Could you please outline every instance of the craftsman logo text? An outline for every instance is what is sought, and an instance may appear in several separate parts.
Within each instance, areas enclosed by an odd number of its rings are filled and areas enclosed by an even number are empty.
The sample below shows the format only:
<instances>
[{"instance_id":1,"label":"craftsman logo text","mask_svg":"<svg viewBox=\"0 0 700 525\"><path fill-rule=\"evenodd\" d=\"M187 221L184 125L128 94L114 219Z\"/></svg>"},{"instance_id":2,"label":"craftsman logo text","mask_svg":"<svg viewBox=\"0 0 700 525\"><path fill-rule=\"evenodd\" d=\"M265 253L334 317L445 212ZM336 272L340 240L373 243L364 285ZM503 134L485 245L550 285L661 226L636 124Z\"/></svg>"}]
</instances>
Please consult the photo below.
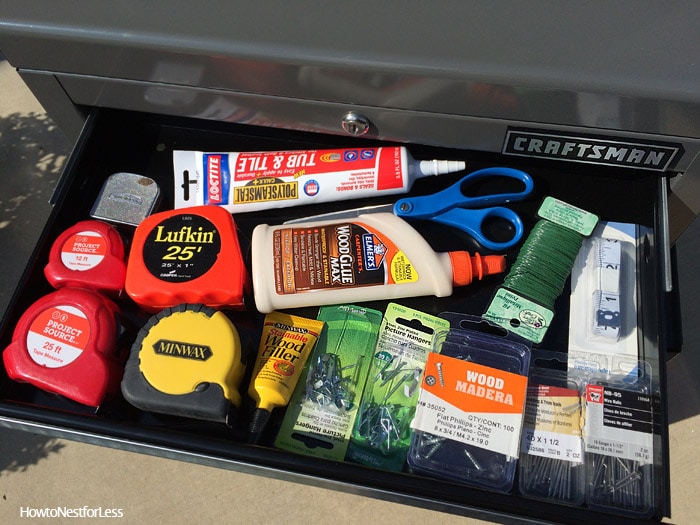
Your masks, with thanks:
<instances>
[{"instance_id":1,"label":"craftsman logo text","mask_svg":"<svg viewBox=\"0 0 700 525\"><path fill-rule=\"evenodd\" d=\"M683 145L671 143L630 142L610 137L577 136L558 133L544 133L537 131L512 129L507 132L502 152L506 154L611 166L658 171L666 171L672 168L683 153Z\"/></svg>"}]
</instances>

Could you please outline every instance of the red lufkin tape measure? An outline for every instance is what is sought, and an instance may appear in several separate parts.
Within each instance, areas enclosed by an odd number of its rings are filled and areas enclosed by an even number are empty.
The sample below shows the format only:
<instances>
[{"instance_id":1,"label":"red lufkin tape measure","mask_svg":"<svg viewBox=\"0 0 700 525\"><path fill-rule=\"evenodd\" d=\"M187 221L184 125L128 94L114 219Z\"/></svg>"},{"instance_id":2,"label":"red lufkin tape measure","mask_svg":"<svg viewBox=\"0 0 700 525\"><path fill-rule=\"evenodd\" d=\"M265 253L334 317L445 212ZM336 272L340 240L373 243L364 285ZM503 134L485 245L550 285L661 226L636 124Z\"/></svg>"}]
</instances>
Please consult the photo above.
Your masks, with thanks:
<instances>
[{"instance_id":1,"label":"red lufkin tape measure","mask_svg":"<svg viewBox=\"0 0 700 525\"><path fill-rule=\"evenodd\" d=\"M118 310L114 303L102 295L85 289L62 288L34 302L21 317L14 331L12 341L3 353L3 361L9 377L14 380L29 383L43 390L61 395L85 405L97 407L108 396L118 391L123 369L124 356L119 355L117 342L120 326L117 318Z\"/></svg>"},{"instance_id":2,"label":"red lufkin tape measure","mask_svg":"<svg viewBox=\"0 0 700 525\"><path fill-rule=\"evenodd\" d=\"M125 252L123 241L118 231L110 225L96 220L86 220L78 223L64 231L54 242L50 251L48 263L44 269L45 277L54 288L71 287L85 288L118 296L124 287L126 273Z\"/></svg>"},{"instance_id":3,"label":"red lufkin tape measure","mask_svg":"<svg viewBox=\"0 0 700 525\"><path fill-rule=\"evenodd\" d=\"M128 295L146 311L154 312L185 303L197 303L216 308L244 309L244 296L249 285L248 273L245 267L233 218L229 212L217 206L198 206L153 214L140 223L135 231L128 261L125 288Z\"/></svg>"}]
</instances>

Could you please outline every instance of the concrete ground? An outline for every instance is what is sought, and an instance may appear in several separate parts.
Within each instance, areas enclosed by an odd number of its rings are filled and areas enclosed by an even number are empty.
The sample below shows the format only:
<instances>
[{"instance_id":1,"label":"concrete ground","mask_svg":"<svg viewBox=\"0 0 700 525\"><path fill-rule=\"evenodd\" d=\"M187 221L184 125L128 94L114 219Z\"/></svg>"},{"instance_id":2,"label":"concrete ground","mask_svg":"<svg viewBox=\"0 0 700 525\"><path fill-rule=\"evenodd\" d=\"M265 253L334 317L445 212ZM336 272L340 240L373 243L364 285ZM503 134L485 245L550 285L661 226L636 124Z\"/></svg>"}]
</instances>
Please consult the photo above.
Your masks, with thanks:
<instances>
[{"instance_id":1,"label":"concrete ground","mask_svg":"<svg viewBox=\"0 0 700 525\"><path fill-rule=\"evenodd\" d=\"M61 522L55 519L22 518L31 509L63 507L110 510L128 523L291 523L377 524L419 523L483 523L478 521L335 491L69 441L0 427L0 523ZM70 147L8 63L0 60L0 197L0 309L3 313L50 209L48 201ZM672 523L696 524L700 510L696 467L700 467L700 322L700 274L697 270L697 255L700 251L700 221L696 221L677 243L685 345L683 353L669 363L669 384L672 512Z\"/></svg>"}]
</instances>

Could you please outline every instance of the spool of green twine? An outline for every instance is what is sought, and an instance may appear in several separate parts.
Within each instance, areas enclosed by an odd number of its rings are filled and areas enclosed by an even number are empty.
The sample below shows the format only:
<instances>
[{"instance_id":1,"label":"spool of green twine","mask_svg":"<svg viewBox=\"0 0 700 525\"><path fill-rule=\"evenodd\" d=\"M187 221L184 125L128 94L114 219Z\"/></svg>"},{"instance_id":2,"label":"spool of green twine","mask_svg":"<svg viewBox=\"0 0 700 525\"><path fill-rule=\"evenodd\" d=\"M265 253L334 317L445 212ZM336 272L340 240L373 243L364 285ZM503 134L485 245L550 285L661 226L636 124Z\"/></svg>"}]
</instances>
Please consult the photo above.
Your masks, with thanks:
<instances>
[{"instance_id":1,"label":"spool of green twine","mask_svg":"<svg viewBox=\"0 0 700 525\"><path fill-rule=\"evenodd\" d=\"M544 219L537 222L522 246L516 259L504 281L503 286L511 291L516 293L553 311L555 301L562 293L567 279L571 271L576 257L581 247L584 237L577 232Z\"/></svg>"}]
</instances>

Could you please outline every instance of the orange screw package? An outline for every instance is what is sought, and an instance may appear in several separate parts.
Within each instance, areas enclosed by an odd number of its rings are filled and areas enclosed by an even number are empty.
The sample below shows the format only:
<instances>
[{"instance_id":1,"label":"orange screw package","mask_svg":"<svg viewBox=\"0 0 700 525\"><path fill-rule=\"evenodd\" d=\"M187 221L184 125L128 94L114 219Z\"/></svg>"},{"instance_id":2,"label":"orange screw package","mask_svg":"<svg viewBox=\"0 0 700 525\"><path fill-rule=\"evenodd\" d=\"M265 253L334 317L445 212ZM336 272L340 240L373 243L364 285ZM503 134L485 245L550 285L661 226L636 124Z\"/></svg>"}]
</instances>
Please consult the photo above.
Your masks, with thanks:
<instances>
[{"instance_id":1,"label":"orange screw package","mask_svg":"<svg viewBox=\"0 0 700 525\"><path fill-rule=\"evenodd\" d=\"M411 425L414 431L407 461L412 471L501 492L511 491L515 477L524 412L531 350L521 342L500 336L466 328L469 318L458 314L443 313L439 315L450 319L451 328L447 331L436 334L433 341L435 351L429 354L422 379L415 418Z\"/></svg>"}]
</instances>

